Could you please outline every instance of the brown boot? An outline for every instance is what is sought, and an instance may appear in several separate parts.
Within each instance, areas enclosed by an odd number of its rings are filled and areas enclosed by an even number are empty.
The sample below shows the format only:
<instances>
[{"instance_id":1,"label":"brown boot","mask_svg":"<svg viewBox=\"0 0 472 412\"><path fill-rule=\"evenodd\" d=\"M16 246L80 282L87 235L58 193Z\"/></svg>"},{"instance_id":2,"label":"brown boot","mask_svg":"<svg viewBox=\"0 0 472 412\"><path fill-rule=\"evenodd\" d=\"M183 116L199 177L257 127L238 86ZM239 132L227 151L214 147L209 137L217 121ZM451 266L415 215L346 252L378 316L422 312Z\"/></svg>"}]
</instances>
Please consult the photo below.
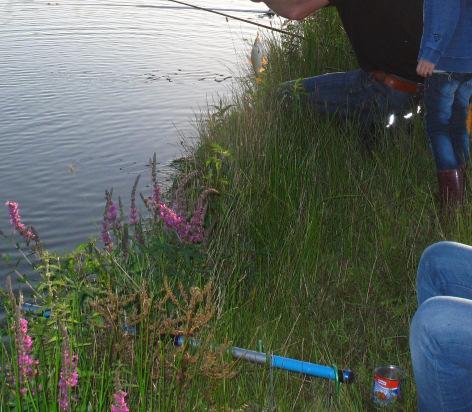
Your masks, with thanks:
<instances>
[{"instance_id":1,"label":"brown boot","mask_svg":"<svg viewBox=\"0 0 472 412\"><path fill-rule=\"evenodd\" d=\"M442 210L453 209L462 204L464 199L464 169L462 168L438 171L439 195Z\"/></svg>"}]
</instances>

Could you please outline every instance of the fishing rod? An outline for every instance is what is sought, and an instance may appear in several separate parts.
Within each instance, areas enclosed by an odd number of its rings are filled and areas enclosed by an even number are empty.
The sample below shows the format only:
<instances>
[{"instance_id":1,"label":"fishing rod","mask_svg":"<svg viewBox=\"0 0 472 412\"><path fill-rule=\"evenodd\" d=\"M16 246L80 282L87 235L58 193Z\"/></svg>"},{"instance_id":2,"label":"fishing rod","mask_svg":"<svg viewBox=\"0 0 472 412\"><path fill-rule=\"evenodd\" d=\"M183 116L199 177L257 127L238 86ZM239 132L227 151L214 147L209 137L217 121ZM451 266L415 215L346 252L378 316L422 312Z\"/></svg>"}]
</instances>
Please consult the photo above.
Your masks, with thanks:
<instances>
[{"instance_id":1,"label":"fishing rod","mask_svg":"<svg viewBox=\"0 0 472 412\"><path fill-rule=\"evenodd\" d=\"M79 3L67 2L67 6L94 6L115 8L116 7L144 8L162 9L185 10L192 10L194 7L181 7L169 5L168 6L160 5L141 4L119 3L93 3L89 2L85 3ZM246 9L226 8L216 7L208 10L229 12L248 13L271 16L275 14L272 10L268 9L264 10L260 9Z\"/></svg>"},{"instance_id":2,"label":"fishing rod","mask_svg":"<svg viewBox=\"0 0 472 412\"><path fill-rule=\"evenodd\" d=\"M270 15L273 12L269 11L240 10L224 9L211 9L195 5L178 0L165 0L167 1L176 3L184 6L188 8L193 9L204 11L212 13L231 19L239 21L273 31L297 38L304 39L303 36L289 31L277 28L260 23L255 22L228 14L224 13L220 10L239 12L261 13ZM158 9L163 7L160 6L141 4L136 5L130 4L123 4L118 3L114 4L100 4L101 6L120 7L150 8L154 8ZM84 5L79 3L67 3L70 5Z\"/></svg>"},{"instance_id":3,"label":"fishing rod","mask_svg":"<svg viewBox=\"0 0 472 412\"><path fill-rule=\"evenodd\" d=\"M349 369L340 370L334 366L327 366L276 355L270 355L266 353L246 349L237 347L230 347L229 351L235 359L240 359L254 363L261 364L267 364L270 368L274 368L302 374L308 376L323 378L334 381L338 383L344 383L348 384L353 382L355 377L354 372ZM187 339L183 336L179 335L174 338L174 344L177 346L183 346L187 341L191 347L197 347L202 344L199 340L192 338Z\"/></svg>"},{"instance_id":4,"label":"fishing rod","mask_svg":"<svg viewBox=\"0 0 472 412\"><path fill-rule=\"evenodd\" d=\"M264 10L248 9L223 8L222 8L218 7L218 8L207 9L209 10L223 12L249 13L254 14L263 15L271 17L275 15L273 11L269 9ZM166 6L162 5L158 5L138 4L131 7L140 8L149 8L162 9L185 10L193 10L195 7L186 6L182 6L184 7L169 5ZM127 6L125 3L125 5L119 5L122 6ZM132 5L128 5L130 7Z\"/></svg>"},{"instance_id":5,"label":"fishing rod","mask_svg":"<svg viewBox=\"0 0 472 412\"><path fill-rule=\"evenodd\" d=\"M308 376L322 378L334 381L338 384L342 383L349 384L353 382L355 378L354 372L349 369L339 369L335 366L327 366L276 355L270 355L265 353L232 346L229 350L234 359L239 359L258 364L265 364L272 368L279 369ZM23 311L47 318L51 317L51 311L35 304L25 303L22 306ZM175 336L169 336L173 341L174 345L180 347L187 343L193 347L197 347L201 346L201 341L193 338L186 338L180 334ZM137 333L136 327L131 327L124 324L123 329L126 333L134 335Z\"/></svg>"},{"instance_id":6,"label":"fishing rod","mask_svg":"<svg viewBox=\"0 0 472 412\"><path fill-rule=\"evenodd\" d=\"M240 21L245 23L250 24L270 30L282 33L290 36L299 38L304 40L304 37L298 34L290 32L286 30L275 28L274 27L255 22L245 19L234 16L214 10L195 5L178 0L166 0L172 2L179 4L199 10L208 12L223 16L232 19Z\"/></svg>"}]
</instances>

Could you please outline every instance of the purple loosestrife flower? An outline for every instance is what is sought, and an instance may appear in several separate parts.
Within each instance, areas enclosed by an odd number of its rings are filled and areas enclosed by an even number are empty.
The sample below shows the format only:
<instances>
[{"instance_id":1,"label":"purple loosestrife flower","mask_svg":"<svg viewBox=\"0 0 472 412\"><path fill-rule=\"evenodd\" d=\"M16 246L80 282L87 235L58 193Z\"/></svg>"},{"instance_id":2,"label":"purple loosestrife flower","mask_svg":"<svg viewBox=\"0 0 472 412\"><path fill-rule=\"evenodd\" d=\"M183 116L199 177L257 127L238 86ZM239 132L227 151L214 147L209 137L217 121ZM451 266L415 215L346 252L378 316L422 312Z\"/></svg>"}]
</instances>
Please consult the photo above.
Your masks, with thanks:
<instances>
[{"instance_id":1,"label":"purple loosestrife flower","mask_svg":"<svg viewBox=\"0 0 472 412\"><path fill-rule=\"evenodd\" d=\"M203 200L199 201L191 219L189 222L182 216L177 213L172 209L163 203L159 203L159 215L166 227L175 231L178 235L180 240L185 243L199 243L203 241L204 237L204 227L203 227L207 206L202 197Z\"/></svg>"},{"instance_id":2,"label":"purple loosestrife flower","mask_svg":"<svg viewBox=\"0 0 472 412\"><path fill-rule=\"evenodd\" d=\"M118 209L116 205L115 205L113 201L110 201L110 205L109 206L107 215L107 219L109 223L114 224L116 223L118 213Z\"/></svg>"},{"instance_id":3,"label":"purple loosestrife flower","mask_svg":"<svg viewBox=\"0 0 472 412\"><path fill-rule=\"evenodd\" d=\"M149 199L154 213L153 217L154 221L158 220L161 201L161 193L159 185L158 185L156 181L153 185L153 190L152 197Z\"/></svg>"},{"instance_id":4,"label":"purple loosestrife flower","mask_svg":"<svg viewBox=\"0 0 472 412\"><path fill-rule=\"evenodd\" d=\"M204 237L204 231L203 224L206 211L206 207L202 206L198 206L195 210L193 215L190 221L190 228L187 235L187 241L190 243L199 243L203 241Z\"/></svg>"},{"instance_id":5,"label":"purple loosestrife flower","mask_svg":"<svg viewBox=\"0 0 472 412\"><path fill-rule=\"evenodd\" d=\"M110 196L110 194L107 190L105 197L106 201L102 224L101 237L102 241L104 244L106 249L111 252L113 248L113 243L111 238L110 233L111 226L109 220L109 213L112 202Z\"/></svg>"},{"instance_id":6,"label":"purple loosestrife flower","mask_svg":"<svg viewBox=\"0 0 472 412\"><path fill-rule=\"evenodd\" d=\"M64 337L62 347L62 363L58 388L59 386L58 400L60 411L68 411L70 407L69 400L69 391L78 386L78 372L77 368L78 360L78 355L70 353L69 340L67 336L67 332L63 330Z\"/></svg>"},{"instance_id":7,"label":"purple loosestrife flower","mask_svg":"<svg viewBox=\"0 0 472 412\"><path fill-rule=\"evenodd\" d=\"M109 252L111 252L113 248L113 243L109 232L110 228L110 226L108 222L104 221L102 223L102 228L101 235L102 241Z\"/></svg>"},{"instance_id":8,"label":"purple loosestrife flower","mask_svg":"<svg viewBox=\"0 0 472 412\"><path fill-rule=\"evenodd\" d=\"M179 215L172 209L163 203L159 203L159 215L163 221L166 227L175 231L178 235L182 241L187 235L189 229L189 225L186 221L185 218Z\"/></svg>"},{"instance_id":9,"label":"purple loosestrife flower","mask_svg":"<svg viewBox=\"0 0 472 412\"><path fill-rule=\"evenodd\" d=\"M138 211L134 202L133 202L130 209L129 222L132 225L137 225L139 221L139 215Z\"/></svg>"},{"instance_id":10,"label":"purple loosestrife flower","mask_svg":"<svg viewBox=\"0 0 472 412\"><path fill-rule=\"evenodd\" d=\"M105 190L105 197L106 203L105 208L104 219L108 224L109 229L113 228L116 229L120 229L121 227L120 221L118 219L118 208L116 204L112 201L113 190L109 191Z\"/></svg>"},{"instance_id":11,"label":"purple loosestrife flower","mask_svg":"<svg viewBox=\"0 0 472 412\"><path fill-rule=\"evenodd\" d=\"M174 194L174 201L172 207L177 213L181 215L185 215L187 210L187 200L185 196L186 189L190 182L198 175L198 171L193 171L182 178L178 185L178 186Z\"/></svg>"},{"instance_id":12,"label":"purple loosestrife flower","mask_svg":"<svg viewBox=\"0 0 472 412\"><path fill-rule=\"evenodd\" d=\"M127 393L123 391L119 390L113 396L113 403L111 407L111 412L129 412L129 409L126 403L125 398L127 395Z\"/></svg>"},{"instance_id":13,"label":"purple loosestrife flower","mask_svg":"<svg viewBox=\"0 0 472 412\"><path fill-rule=\"evenodd\" d=\"M151 178L153 190L152 196L149 199L150 206L152 206L154 212L153 217L154 221L157 221L159 216L159 206L161 202L161 194L157 179L157 164L156 153L154 153L153 157L150 161L151 171Z\"/></svg>"},{"instance_id":14,"label":"purple loosestrife flower","mask_svg":"<svg viewBox=\"0 0 472 412\"><path fill-rule=\"evenodd\" d=\"M26 319L17 317L16 326L17 329L16 334L16 341L18 353L19 379L21 387L20 391L23 395L27 393L27 388L26 384L32 380L37 375L37 366L39 362L38 360L34 360L31 355L32 349L32 339L28 334L28 322Z\"/></svg>"},{"instance_id":15,"label":"purple loosestrife flower","mask_svg":"<svg viewBox=\"0 0 472 412\"><path fill-rule=\"evenodd\" d=\"M131 194L131 205L130 210L129 221L131 225L134 225L138 224L139 220L139 214L136 205L136 192L138 184L140 177L140 175L138 175L134 183Z\"/></svg>"},{"instance_id":16,"label":"purple loosestrife flower","mask_svg":"<svg viewBox=\"0 0 472 412\"><path fill-rule=\"evenodd\" d=\"M153 188L152 200L155 206L157 207L161 202L161 193L159 185L156 183Z\"/></svg>"},{"instance_id":17,"label":"purple loosestrife flower","mask_svg":"<svg viewBox=\"0 0 472 412\"><path fill-rule=\"evenodd\" d=\"M204 238L204 223L208 205L208 196L211 194L219 194L216 190L211 188L204 191L200 196L189 224L189 229L185 241L189 243L199 243L203 242Z\"/></svg>"},{"instance_id":18,"label":"purple loosestrife flower","mask_svg":"<svg viewBox=\"0 0 472 412\"><path fill-rule=\"evenodd\" d=\"M21 221L19 210L19 203L8 201L4 204L9 208L10 222L15 230L22 236L27 240L33 240L37 238L34 233L24 225Z\"/></svg>"}]
</instances>

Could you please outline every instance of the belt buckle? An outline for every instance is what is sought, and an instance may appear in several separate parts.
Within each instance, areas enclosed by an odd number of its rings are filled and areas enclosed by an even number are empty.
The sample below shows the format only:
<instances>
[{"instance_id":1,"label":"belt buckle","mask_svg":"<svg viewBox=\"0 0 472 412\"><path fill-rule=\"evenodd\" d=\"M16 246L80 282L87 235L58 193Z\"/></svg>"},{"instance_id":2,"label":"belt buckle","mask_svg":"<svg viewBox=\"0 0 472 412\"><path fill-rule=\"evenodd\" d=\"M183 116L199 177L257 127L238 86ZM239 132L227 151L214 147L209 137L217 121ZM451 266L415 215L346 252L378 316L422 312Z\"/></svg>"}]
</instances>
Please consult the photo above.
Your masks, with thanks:
<instances>
[{"instance_id":1,"label":"belt buckle","mask_svg":"<svg viewBox=\"0 0 472 412\"><path fill-rule=\"evenodd\" d=\"M397 89L397 88L396 84L398 80L393 77L392 75L386 74L385 75L383 82L384 84L393 89Z\"/></svg>"}]
</instances>

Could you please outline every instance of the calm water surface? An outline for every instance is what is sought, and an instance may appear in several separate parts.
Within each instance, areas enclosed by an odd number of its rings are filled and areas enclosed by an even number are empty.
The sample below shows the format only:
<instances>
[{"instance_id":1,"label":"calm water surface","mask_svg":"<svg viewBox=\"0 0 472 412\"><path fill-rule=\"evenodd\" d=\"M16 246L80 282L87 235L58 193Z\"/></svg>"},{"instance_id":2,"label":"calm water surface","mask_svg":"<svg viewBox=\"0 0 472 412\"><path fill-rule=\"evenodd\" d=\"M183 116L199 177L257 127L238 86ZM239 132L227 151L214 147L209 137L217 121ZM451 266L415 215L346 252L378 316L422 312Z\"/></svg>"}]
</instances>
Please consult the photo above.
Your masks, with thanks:
<instances>
[{"instance_id":1,"label":"calm water surface","mask_svg":"<svg viewBox=\"0 0 472 412\"><path fill-rule=\"evenodd\" d=\"M163 180L171 161L182 154L181 139L195 136L195 113L228 94L248 54L257 29L252 26L208 13L181 7L165 0L114 2L108 0L52 1L1 0L0 6L0 229L10 232L5 201L14 200L20 203L24 223L35 225L47 248L60 252L68 250L99 233L99 223L103 210L104 189L113 187L115 194L127 199L136 174L142 174L147 178L147 160L156 151ZM270 25L270 20L262 15L265 7L247 0L195 0L196 4L206 7L224 9L228 13ZM0 240L0 254L9 251L4 242ZM238 9L254 11L242 13Z\"/></svg>"}]
</instances>

